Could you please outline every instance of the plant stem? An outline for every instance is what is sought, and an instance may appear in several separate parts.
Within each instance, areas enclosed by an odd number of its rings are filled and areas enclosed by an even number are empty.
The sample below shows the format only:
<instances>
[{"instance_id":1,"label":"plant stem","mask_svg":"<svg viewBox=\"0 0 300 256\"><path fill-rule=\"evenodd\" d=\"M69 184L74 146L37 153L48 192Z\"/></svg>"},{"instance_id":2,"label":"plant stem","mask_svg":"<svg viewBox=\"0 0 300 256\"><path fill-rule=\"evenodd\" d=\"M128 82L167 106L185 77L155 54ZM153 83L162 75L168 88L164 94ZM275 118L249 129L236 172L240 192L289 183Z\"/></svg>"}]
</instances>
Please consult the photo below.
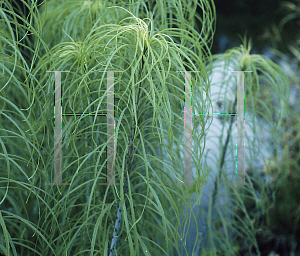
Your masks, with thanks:
<instances>
[{"instance_id":1,"label":"plant stem","mask_svg":"<svg viewBox=\"0 0 300 256\"><path fill-rule=\"evenodd\" d=\"M222 171L223 166L225 162L225 157L229 140L231 136L232 125L234 120L234 116L232 116L231 119L230 125L228 130L227 133L226 141L224 147L222 147L222 151L220 165L219 164L218 174L214 183L214 189L213 196L212 207L214 206L216 198L217 192L218 194L219 180L221 179ZM235 111L235 107L237 103L237 96L235 96L235 100L233 106L232 113L236 112Z\"/></svg>"},{"instance_id":2,"label":"plant stem","mask_svg":"<svg viewBox=\"0 0 300 256\"><path fill-rule=\"evenodd\" d=\"M232 125L234 120L234 116L232 116L231 119L230 126L227 132L227 136L225 144L222 148L221 160L220 163L217 176L214 183L214 188L212 198L212 208L213 208L215 203L216 197L219 187L219 181L221 177L222 173L222 168L225 162L225 157L227 148L229 141L232 128ZM207 226L205 221L203 231L199 240L196 247L196 252L199 253L200 253L201 245L203 238L207 230ZM233 106L232 113L235 113L235 107L237 103L237 96L235 96L235 100Z\"/></svg>"},{"instance_id":3,"label":"plant stem","mask_svg":"<svg viewBox=\"0 0 300 256\"><path fill-rule=\"evenodd\" d=\"M136 129L136 124L135 119L133 114L132 121L132 123L130 136L130 140L126 159L126 166L124 176L125 180L124 181L124 187L123 192L124 190L124 196L128 191L128 180L130 180L129 174L127 173L129 169L129 167L132 161L132 149L134 137ZM113 233L113 237L111 243L110 249L109 256L114 256L115 252L115 249L117 245L119 237L121 236L121 234L118 236L119 231L122 218L121 204L120 200L117 214L117 218L115 224L115 228ZM136 109L138 109L138 105L139 95L140 90L138 86L136 105ZM142 59L142 66L141 70L143 71L144 65L144 56ZM140 77L141 79L141 74Z\"/></svg>"}]
</instances>

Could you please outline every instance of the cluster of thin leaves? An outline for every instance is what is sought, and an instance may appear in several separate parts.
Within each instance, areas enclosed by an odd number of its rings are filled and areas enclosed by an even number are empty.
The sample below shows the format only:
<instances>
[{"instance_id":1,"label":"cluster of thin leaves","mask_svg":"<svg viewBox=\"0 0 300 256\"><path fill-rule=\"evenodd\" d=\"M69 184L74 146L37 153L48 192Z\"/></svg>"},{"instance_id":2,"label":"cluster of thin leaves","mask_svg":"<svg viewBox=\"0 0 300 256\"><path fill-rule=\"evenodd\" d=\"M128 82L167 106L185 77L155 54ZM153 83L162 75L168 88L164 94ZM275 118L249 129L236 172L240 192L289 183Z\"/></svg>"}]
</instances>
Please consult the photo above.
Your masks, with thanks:
<instances>
[{"instance_id":1,"label":"cluster of thin leaves","mask_svg":"<svg viewBox=\"0 0 300 256\"><path fill-rule=\"evenodd\" d=\"M227 169L235 170L234 164L236 160L234 138L234 118L227 116L221 117L222 131L219 141L220 155L215 154L215 160L219 167L214 184L214 189L209 192L209 204L207 209L201 209L205 217L204 230L201 230L202 237L197 243L196 251L193 255L225 255L238 255L252 252L262 256L257 234L260 230L258 218L267 213L274 205L274 194L277 187L267 185L266 179L260 179L260 172L254 164L255 159L262 158L264 166L269 166L264 152L260 146L262 139L268 145L267 149L277 155L281 148L283 124L289 111L288 105L289 87L288 78L280 67L265 56L251 54L251 40L248 44L245 38L244 43L239 47L228 50L223 54L215 55L212 60L207 66L208 71L214 70L215 74L219 72L221 79L217 85L220 91L211 97L212 102L219 102L221 113L235 113L237 100L236 93L236 73L229 70L253 71L245 74L245 127L245 149L251 154L244 160L251 165L246 173L246 183L253 183L254 185L245 185L241 187L228 184L237 178L235 171L229 176ZM260 135L269 134L268 141ZM251 200L252 208L246 208ZM247 133L252 130L253 135ZM255 218L257 223L253 224Z\"/></svg>"},{"instance_id":2,"label":"cluster of thin leaves","mask_svg":"<svg viewBox=\"0 0 300 256\"><path fill-rule=\"evenodd\" d=\"M237 188L228 184L232 179L224 175L224 158L229 162L235 162L234 156L226 156L226 151L232 152L233 145L227 144L227 138L231 136L228 128L226 142L220 141L221 155L215 160L219 162L219 172L214 183L214 189L211 193L205 228L202 232L204 238L199 241L196 251L202 255L233 255L298 255L300 251L299 191L300 187L299 135L299 109L295 101L299 93L299 51L299 47L290 45L289 48L294 55L288 58L280 52L273 50L275 60L281 63L281 67L268 59L259 55L250 54L251 46L245 43L238 48L228 50L225 54L213 56L214 60L209 64L214 68L220 63L227 68L223 70L224 84L226 92L221 106L229 107L222 112L234 112L231 103L237 99L230 99L230 92L227 88L231 83L232 76L226 74L228 69L245 70L252 70L253 73L245 75L245 91L246 123L256 135L252 138L246 133L246 140L245 144L250 153L250 158L245 161L251 164L246 172L246 182L253 183L253 186L246 185ZM262 150L261 143L267 143L271 158L264 156ZM263 170L259 170L255 162L258 157L263 160ZM221 188L226 202L218 201ZM293 11L297 10L296 5L291 3L285 3L288 7L293 7ZM293 95L294 103L290 103L290 85ZM294 12L285 21L298 17ZM268 135L267 139L260 136L261 132ZM211 217L213 212L217 213L216 218ZM234 124L231 119L230 127ZM223 127L227 123L225 118Z\"/></svg>"},{"instance_id":3,"label":"cluster of thin leaves","mask_svg":"<svg viewBox=\"0 0 300 256\"><path fill-rule=\"evenodd\" d=\"M183 145L183 127L184 83L183 74L175 71L184 70L202 70L194 76L198 88L207 91L209 86L205 64L210 58L210 45L214 31L213 23L215 16L214 3L207 1L194 1L187 3L180 1L157 1L148 5L139 1L119 4L115 6L118 1L45 1L40 7L36 1L22 1L29 14L25 17L16 13L10 1L1 1L0 13L1 17L0 109L0 172L1 196L0 227L0 252L5 255L85 255L159 255L180 254L178 243L183 240L188 216L181 208L192 206L186 186L177 186L174 182L183 182L184 167L182 158L176 156L173 147ZM62 113L94 113L94 115L62 116L63 183L70 183L70 186L51 186L45 184L53 182L54 145L53 106L54 79L52 71L67 71L62 76ZM115 74L115 178L121 185L100 186L106 179L106 119L102 115L106 107L106 71L122 71ZM118 243L112 249L115 219L119 218L118 209L122 212ZM196 21L202 26L201 34L194 29ZM194 15L197 7L203 10L202 17ZM184 222L184 231L178 232L182 218ZM170 162L166 162L164 155L169 155ZM198 165L198 173L205 171Z\"/></svg>"}]
</instances>

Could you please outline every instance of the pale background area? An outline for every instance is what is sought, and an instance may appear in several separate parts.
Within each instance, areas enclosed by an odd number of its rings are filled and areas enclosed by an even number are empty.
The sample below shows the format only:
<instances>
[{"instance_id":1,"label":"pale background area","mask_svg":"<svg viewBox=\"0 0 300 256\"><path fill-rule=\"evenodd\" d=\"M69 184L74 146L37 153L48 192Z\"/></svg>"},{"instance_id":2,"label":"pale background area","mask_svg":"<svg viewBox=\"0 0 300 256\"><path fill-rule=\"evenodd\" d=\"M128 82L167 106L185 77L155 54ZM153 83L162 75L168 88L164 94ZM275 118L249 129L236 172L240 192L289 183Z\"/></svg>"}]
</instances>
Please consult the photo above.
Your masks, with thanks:
<instances>
[{"instance_id":1,"label":"pale background area","mask_svg":"<svg viewBox=\"0 0 300 256\"><path fill-rule=\"evenodd\" d=\"M201 161L206 160L207 166L213 168L208 178L207 183L203 187L203 192L200 203L200 206L195 205L196 199L196 193L193 194L192 198L194 207L193 210L198 223L198 231L203 232L204 217L207 215L207 209L209 202L210 193L214 188L214 183L217 173L217 166L221 153L222 148L219 145L219 139L222 134L222 124L218 116L213 116L206 125L206 129L210 124L210 126L206 131L206 143L204 152L204 156ZM254 165L257 169L257 171L261 171L263 167L263 157L269 158L271 155L271 151L266 142L272 137L266 132L257 128L257 134L259 138L254 145L248 143L249 139L252 143L254 136L253 130L250 125L252 118L247 112L247 108L246 107L245 122L245 170L249 167L250 158L255 160ZM236 125L236 115L232 126L231 135L225 157L225 161L223 169L226 171L227 178L229 182L235 182L236 176L236 136L237 132ZM220 89L219 83L224 80L223 75L220 71L220 68L214 68L211 77L211 99L213 107L213 111L211 110L208 112L219 113L224 113L224 111L220 111L217 105L217 99L221 100L224 99L225 88ZM192 250L196 237L196 228L193 224L193 218L191 218L190 228L188 230L191 239L187 239L186 244L190 254L188 255L192 255ZM225 204L223 190L224 190L222 182L220 185L219 195L220 201L216 200L216 204ZM227 120L223 133L222 145L225 145L226 138L230 123ZM232 76L231 85L228 87L233 89L237 82L237 74L235 71ZM235 96L232 91L228 89L226 98L234 102L234 98ZM258 148L260 148L263 155L251 155L251 151L256 154ZM196 173L196 168L194 164L192 170L194 176ZM193 94L193 102L198 96ZM234 70L234 67L229 67L228 70ZM181 156L184 160L183 150L182 150ZM250 150L249 147L254 147L254 150ZM164 143L168 144L167 139ZM194 140L192 145L195 146ZM213 217L217 215L213 213ZM228 71L228 77L230 74ZM247 85L245 82L245 88Z\"/></svg>"}]
</instances>

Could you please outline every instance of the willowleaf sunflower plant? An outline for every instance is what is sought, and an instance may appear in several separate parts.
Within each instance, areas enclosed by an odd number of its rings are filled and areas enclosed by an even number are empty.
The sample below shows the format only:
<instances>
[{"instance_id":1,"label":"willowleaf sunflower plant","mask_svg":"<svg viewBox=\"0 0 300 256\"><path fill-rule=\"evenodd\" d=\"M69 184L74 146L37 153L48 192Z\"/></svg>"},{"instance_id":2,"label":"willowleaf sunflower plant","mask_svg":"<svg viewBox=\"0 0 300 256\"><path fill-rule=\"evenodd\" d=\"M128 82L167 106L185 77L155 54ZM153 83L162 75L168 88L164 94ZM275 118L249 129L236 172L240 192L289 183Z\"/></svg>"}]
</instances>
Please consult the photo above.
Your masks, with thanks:
<instances>
[{"instance_id":1,"label":"willowleaf sunflower plant","mask_svg":"<svg viewBox=\"0 0 300 256\"><path fill-rule=\"evenodd\" d=\"M156 1L156 3L130 2L116 5L116 1L44 1L41 6L35 1L21 1L30 13L25 17L18 15L9 1L1 1L1 102L1 205L0 222L2 231L0 249L4 255L103 255L164 255L180 253L178 243L184 236L184 232L177 232L183 218L187 221L187 215L179 210L186 206L192 207L186 186L177 186L174 182L183 182L184 167L181 158L176 158L173 149L174 144L183 145L183 127L184 79L179 70L202 70L194 76L198 88L206 91L209 85L205 64L210 55L209 43L214 32L213 22L215 12L213 2ZM82 113L81 116L62 116L62 180L70 186L50 186L45 184L53 182L54 146L53 106L54 74L46 71L67 71L61 78L62 98L62 113ZM122 71L115 74L114 92L115 108L115 179L120 185L99 186L106 181L106 147L107 143L106 116L99 115L105 111L107 94L106 85L106 71ZM203 33L198 33L192 26L196 19L203 27ZM203 9L203 17L198 17L194 14L197 7ZM169 156L170 162L165 162L165 155Z\"/></svg>"},{"instance_id":2,"label":"willowleaf sunflower plant","mask_svg":"<svg viewBox=\"0 0 300 256\"><path fill-rule=\"evenodd\" d=\"M235 171L228 174L227 170L234 170L236 160L234 138L236 133L234 125L234 118L229 116L219 118L222 125L222 132L219 141L220 154L216 156L215 160L218 164L218 171L216 177L213 181L213 190L209 192L209 203L207 209L208 213L205 222L204 228L201 232L206 235L199 241L195 255L223 255L226 251L227 255L245 255L250 252L256 255L263 255L259 236L261 219L257 218L263 216L268 220L270 210L274 205L274 194L277 188L269 185L265 173L263 174L256 163L259 158L264 166L268 165L268 157L266 153L271 152L272 157L279 161L280 152L282 152L282 136L280 136L284 130L286 117L289 113L289 79L280 66L264 56L251 53L252 48L251 39L248 44L245 36L240 46L228 50L223 54L214 55L211 62L207 66L207 70L213 70L223 79L215 85L220 90L211 96L211 101L220 103L219 112L235 113L237 100L236 89L236 77L227 70L234 70L253 71L245 74L244 82L245 86L245 150L249 151L250 158L246 155L245 160L249 165L245 175L245 183L253 183L253 185L234 186L229 184L235 177ZM251 207L248 206L251 201ZM245 210L250 208L249 212Z\"/></svg>"},{"instance_id":3,"label":"willowleaf sunflower plant","mask_svg":"<svg viewBox=\"0 0 300 256\"><path fill-rule=\"evenodd\" d=\"M199 203L203 186L193 187L175 185L184 181L184 118L185 88L183 71L199 71L192 73L193 89L193 111L200 113L208 112L211 103L210 97L204 100L203 94L209 95L211 85L209 80L214 60L211 55L210 50L215 29L215 9L213 1L121 1L64 1L56 0L40 2L33 0L12 3L7 0L2 0L0 11L0 168L0 253L7 255L190 255L185 243L190 211L193 216L191 194L196 191ZM61 85L62 113L83 113L78 116L62 115L62 180L71 185L45 185L54 181L54 127L53 120L54 73L46 71L69 71L62 74ZM105 115L107 94L107 71L114 71L115 138L115 181L121 185L98 185L106 181L107 119ZM276 79L286 79L282 71L279 78L272 76L280 69L276 65L261 58L251 58L244 46L241 57L232 56L239 63L246 63L247 67L254 70L253 78L258 79L255 64L267 65L265 76L269 78L277 95L283 99L285 94L280 94L281 86ZM195 172L194 182L204 183L210 171L202 164L204 148L195 142L192 155ZM193 141L205 140L205 127L209 118L193 118ZM249 91L247 101L255 114L255 102L266 105L259 97L264 96L257 82L256 94ZM197 233L192 253L203 251L196 222ZM234 255L228 238L221 248ZM216 255L216 248L209 228L212 255ZM226 144L219 162L225 161ZM267 111L266 121L272 123L271 116ZM240 64L234 64L234 69L239 69ZM283 118L280 111L278 122ZM21 4L25 9L26 16L22 11ZM231 69L227 63L224 69ZM210 206L208 218L212 215Z\"/></svg>"}]
</instances>

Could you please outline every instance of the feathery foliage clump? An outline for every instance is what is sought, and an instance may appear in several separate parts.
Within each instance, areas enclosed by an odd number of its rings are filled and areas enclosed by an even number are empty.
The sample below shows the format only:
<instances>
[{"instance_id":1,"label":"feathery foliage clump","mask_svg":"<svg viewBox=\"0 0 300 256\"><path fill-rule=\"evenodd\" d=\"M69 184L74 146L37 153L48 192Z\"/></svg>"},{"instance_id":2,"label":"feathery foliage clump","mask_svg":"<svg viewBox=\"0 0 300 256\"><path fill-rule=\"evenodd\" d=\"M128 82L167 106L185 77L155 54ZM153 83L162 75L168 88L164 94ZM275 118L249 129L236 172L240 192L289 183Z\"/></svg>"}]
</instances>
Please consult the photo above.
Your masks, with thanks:
<instances>
[{"instance_id":1,"label":"feathery foliage clump","mask_svg":"<svg viewBox=\"0 0 300 256\"><path fill-rule=\"evenodd\" d=\"M204 242L209 245L205 247L203 242L198 244L197 251L204 255L234 255L298 255L300 251L299 193L300 189L299 176L299 123L299 109L295 101L299 93L299 47L295 44L288 47L293 55L289 58L278 51L273 49L274 59L280 66L262 56L250 53L251 47L245 40L243 45L239 48L229 50L224 54L213 56L214 60L211 65L215 68L221 61L225 61L223 77L226 77L227 68L234 62L231 69L252 70L253 73L245 75L245 99L246 113L245 124L250 126L256 135L252 138L246 134L247 140L244 145L251 145L249 149L251 156L246 162L251 163L246 172L246 182L253 183L253 186L228 186L228 177L222 174L223 161L225 154L221 154L219 173L214 183L215 189L211 194L206 225L204 232ZM230 110L233 100L229 93L224 95L224 101L220 102L220 106L228 106ZM225 193L225 202L216 205L220 189L220 179ZM268 146L271 158L263 156L261 144ZM254 161L259 158L263 159L263 169L259 170ZM285 20L281 22L281 26L290 19L295 19L298 15L294 13L287 16ZM226 93L231 77L223 79ZM297 10L296 5L285 2L286 6ZM226 150L233 148L224 143L222 148ZM290 103L290 89L294 99L294 103ZM216 212L218 217L212 218L212 212ZM266 137L259 136L263 130ZM229 162L234 162L234 158L229 158Z\"/></svg>"},{"instance_id":2,"label":"feathery foliage clump","mask_svg":"<svg viewBox=\"0 0 300 256\"><path fill-rule=\"evenodd\" d=\"M175 157L173 145L183 145L183 127L184 81L182 74L176 71L190 69L201 69L201 73L194 74L195 84L201 89L207 92L209 84L205 63L210 58L209 45L214 29L212 24L215 12L213 2L193 2L194 6L183 6L181 1L168 2L159 1L150 8L144 3L129 3L116 6L116 2L84 1L45 1L41 8L36 1L22 1L30 15L20 18L24 24L15 22L16 14L8 1L1 1L1 21L4 25L1 35L1 139L1 156L0 160L1 178L1 207L0 220L2 232L0 248L5 255L121 255L165 255L178 253L178 243L184 235L177 232L183 218L187 220L187 215L180 210L185 206L192 207L186 186L176 186L174 182L183 182L183 163L181 158ZM53 182L54 145L53 112L53 74L46 71L67 71L62 76L62 113L92 113L96 115L62 116L63 181L71 186L50 186L45 184ZM105 112L107 92L106 87L106 73L98 71L122 71L115 74L115 164L116 182L122 185L99 186L106 181L106 116L99 116ZM203 17L197 17L204 30L199 34L192 26L197 18L189 11L198 7L203 10ZM176 20L180 20L180 29L171 28L175 23L175 18L164 11L167 3L170 13L176 13ZM122 222L114 232L116 218ZM25 58L21 46L30 51ZM165 155L169 156L169 162L165 162ZM198 173L205 171L198 167Z\"/></svg>"}]
</instances>

